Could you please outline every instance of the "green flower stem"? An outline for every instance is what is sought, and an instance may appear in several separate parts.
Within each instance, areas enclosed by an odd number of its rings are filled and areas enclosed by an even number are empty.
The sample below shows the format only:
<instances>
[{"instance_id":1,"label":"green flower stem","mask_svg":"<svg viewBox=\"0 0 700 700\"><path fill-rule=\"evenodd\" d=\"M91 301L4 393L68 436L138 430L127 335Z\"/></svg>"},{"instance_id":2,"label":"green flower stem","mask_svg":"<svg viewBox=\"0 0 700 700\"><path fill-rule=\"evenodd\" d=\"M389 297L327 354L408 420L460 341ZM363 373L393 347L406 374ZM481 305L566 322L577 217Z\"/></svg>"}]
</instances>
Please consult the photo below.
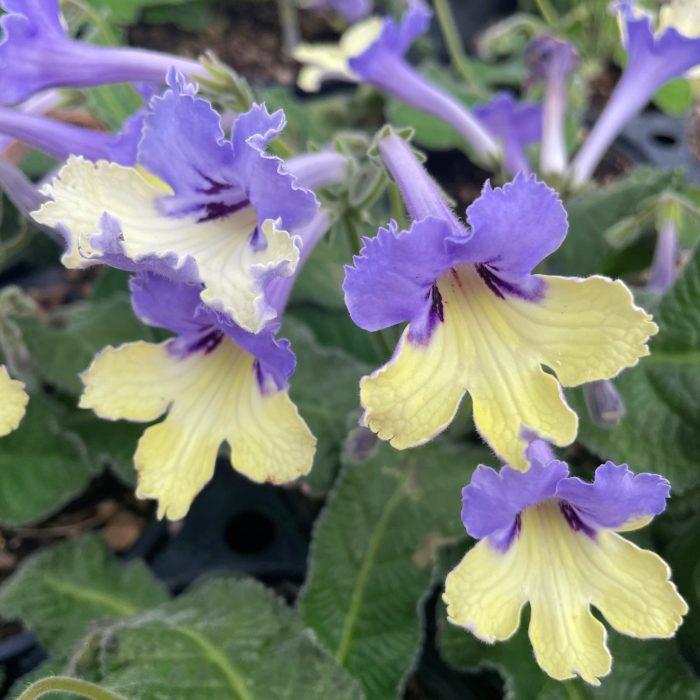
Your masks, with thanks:
<instances>
[{"instance_id":1,"label":"green flower stem","mask_svg":"<svg viewBox=\"0 0 700 700\"><path fill-rule=\"evenodd\" d=\"M536 4L540 13L550 27L556 28L559 24L559 16L549 0L536 0Z\"/></svg>"},{"instance_id":2,"label":"green flower stem","mask_svg":"<svg viewBox=\"0 0 700 700\"><path fill-rule=\"evenodd\" d=\"M454 66L474 93L481 96L485 95L484 89L475 75L471 61L463 50L462 42L450 4L449 0L434 0L434 7L451 60Z\"/></svg>"},{"instance_id":3,"label":"green flower stem","mask_svg":"<svg viewBox=\"0 0 700 700\"><path fill-rule=\"evenodd\" d=\"M90 700L127 700L123 696L112 692L87 681L68 677L61 677L57 676L42 679L34 683L29 687L19 696L18 700L35 700L45 694L51 692L68 692Z\"/></svg>"}]
</instances>

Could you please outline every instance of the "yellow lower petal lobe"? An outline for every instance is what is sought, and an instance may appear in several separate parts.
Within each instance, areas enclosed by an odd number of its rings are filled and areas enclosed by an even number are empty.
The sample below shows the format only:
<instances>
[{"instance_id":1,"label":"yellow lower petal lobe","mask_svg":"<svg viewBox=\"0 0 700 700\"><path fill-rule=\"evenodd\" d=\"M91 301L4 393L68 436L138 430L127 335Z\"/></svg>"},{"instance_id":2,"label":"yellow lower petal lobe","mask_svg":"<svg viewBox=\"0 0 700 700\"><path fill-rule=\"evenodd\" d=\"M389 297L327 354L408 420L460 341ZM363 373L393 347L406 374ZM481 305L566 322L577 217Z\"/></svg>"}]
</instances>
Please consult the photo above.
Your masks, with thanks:
<instances>
[{"instance_id":1,"label":"yellow lower petal lobe","mask_svg":"<svg viewBox=\"0 0 700 700\"><path fill-rule=\"evenodd\" d=\"M137 493L140 497L158 499L159 516L177 520L185 515L193 499L212 476L219 447L225 441L230 444L232 466L255 481L284 483L309 472L312 464L316 441L285 391L262 394L257 381L253 357L225 339L209 354L195 353L182 360L168 352L167 343L158 345L140 342L103 350L83 376L86 389L79 404L105 418L144 421L153 420L167 411L167 417L160 423L148 428L140 439L134 459L139 478Z\"/></svg>"},{"instance_id":2,"label":"yellow lower petal lobe","mask_svg":"<svg viewBox=\"0 0 700 700\"><path fill-rule=\"evenodd\" d=\"M669 568L655 553L639 549L613 531L598 531L594 536L572 528L562 514L558 499L549 499L522 511L520 534L505 553L498 551L486 540L480 541L447 578L444 597L447 603L449 621L467 628L486 641L506 639L515 631L523 602L529 601L531 609L529 635L538 664L552 677L561 680L579 676L595 686L611 669L611 658L607 649L605 627L592 615L590 605L595 606L618 631L636 637L671 637L675 632L688 608L669 579Z\"/></svg>"},{"instance_id":3,"label":"yellow lower petal lobe","mask_svg":"<svg viewBox=\"0 0 700 700\"><path fill-rule=\"evenodd\" d=\"M445 274L438 282L443 304L444 323L440 323L426 345L412 343L405 332L393 360L361 383L361 398L368 426L399 450L426 442L450 423L465 390L472 394L475 424L486 441L511 466L525 470L523 426L555 445L566 446L576 439L577 417L564 401L559 382L568 386L611 377L649 353L645 341L658 329L645 312L634 306L631 294L624 285L598 276L584 280L541 276L546 291L539 301L528 301L508 294L502 299L487 286L474 266L462 266ZM548 366L557 376L542 369Z\"/></svg>"},{"instance_id":4,"label":"yellow lower petal lobe","mask_svg":"<svg viewBox=\"0 0 700 700\"><path fill-rule=\"evenodd\" d=\"M397 449L409 448L426 442L443 430L453 419L466 389L454 379L460 375L459 356L453 351L454 339L451 334L452 328L442 323L436 329L428 345L418 345L409 341L405 330L393 359L381 369L362 379L360 385L361 403L366 410L365 419L367 426Z\"/></svg>"},{"instance_id":5,"label":"yellow lower petal lobe","mask_svg":"<svg viewBox=\"0 0 700 700\"><path fill-rule=\"evenodd\" d=\"M26 411L26 408L29 398L25 390L25 386L22 382L12 379L4 365L0 365L0 437L5 436L17 428Z\"/></svg>"},{"instance_id":6,"label":"yellow lower petal lobe","mask_svg":"<svg viewBox=\"0 0 700 700\"><path fill-rule=\"evenodd\" d=\"M465 627L483 641L489 643L506 640L513 635L519 626L521 609L527 600L522 584L523 577L527 572L526 563L512 546L505 554L496 550L486 540L482 540L473 547L446 579L444 599L447 604L447 614L450 622Z\"/></svg>"}]
</instances>

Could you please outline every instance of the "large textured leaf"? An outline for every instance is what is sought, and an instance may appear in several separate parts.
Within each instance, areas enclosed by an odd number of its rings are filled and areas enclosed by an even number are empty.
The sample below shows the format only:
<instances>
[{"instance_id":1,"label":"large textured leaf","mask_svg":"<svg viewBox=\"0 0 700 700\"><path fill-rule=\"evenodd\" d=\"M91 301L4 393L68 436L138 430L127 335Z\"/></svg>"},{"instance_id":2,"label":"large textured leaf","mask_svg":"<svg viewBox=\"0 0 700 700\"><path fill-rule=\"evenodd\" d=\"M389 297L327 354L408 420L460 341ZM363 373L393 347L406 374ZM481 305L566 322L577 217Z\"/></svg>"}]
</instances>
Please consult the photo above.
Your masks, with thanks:
<instances>
[{"instance_id":1,"label":"large textured leaf","mask_svg":"<svg viewBox=\"0 0 700 700\"><path fill-rule=\"evenodd\" d=\"M291 339L298 359L298 366L291 383L291 395L318 441L313 469L305 481L311 492L324 493L331 487L340 465L340 455L346 435L356 425L359 414L359 379L370 371L369 367L342 351L319 346L308 329L300 324L287 321L284 329L285 335Z\"/></svg>"},{"instance_id":2,"label":"large textured leaf","mask_svg":"<svg viewBox=\"0 0 700 700\"><path fill-rule=\"evenodd\" d=\"M460 491L478 462L494 462L485 450L464 445L457 447L438 443L419 449L399 453L384 443L376 456L362 463L348 464L316 529L310 564L310 577L302 595L300 607L303 618L342 665L361 681L369 699L395 698L419 651L422 632L420 604L430 583L437 549L447 539L459 536L463 531L460 519Z\"/></svg>"},{"instance_id":3,"label":"large textured leaf","mask_svg":"<svg viewBox=\"0 0 700 700\"><path fill-rule=\"evenodd\" d=\"M608 639L610 650L614 660L612 673L603 679L600 688L594 688L577 679L564 682L553 681L541 671L534 660L526 632L526 618L522 622L519 630L511 640L487 646L465 630L446 623L444 606L440 605L438 612L439 646L444 659L453 667L462 670L472 670L484 667L495 668L503 675L506 685L506 700L638 700L668 700L672 699L697 700L700 696L700 684L679 654L676 643L672 640L635 640L611 632Z\"/></svg>"},{"instance_id":4,"label":"large textured leaf","mask_svg":"<svg viewBox=\"0 0 700 700\"><path fill-rule=\"evenodd\" d=\"M3 438L0 450L0 523L7 526L22 525L37 521L56 511L59 507L79 494L96 473L93 463L89 459L80 441L74 433L66 430L63 421L66 415L66 406L41 394L34 394L31 398L24 418L18 430Z\"/></svg>"},{"instance_id":5,"label":"large textured leaf","mask_svg":"<svg viewBox=\"0 0 700 700\"><path fill-rule=\"evenodd\" d=\"M107 345L115 345L140 339L154 339L154 331L144 326L136 319L126 296L118 296L110 299L79 303L55 313L45 322L29 318L18 319L25 343L32 357L37 374L47 383L64 392L77 395L83 390L78 374L88 367L95 354Z\"/></svg>"},{"instance_id":6,"label":"large textured leaf","mask_svg":"<svg viewBox=\"0 0 700 700\"><path fill-rule=\"evenodd\" d=\"M167 595L142 562L136 561L123 565L118 562L104 542L96 536L91 535L74 542L64 542L43 550L28 559L22 566L0 589L0 615L6 619L20 619L36 636L45 649L59 657L67 655L73 645L85 632L90 623L107 618L121 618L133 615L165 601Z\"/></svg>"},{"instance_id":7,"label":"large textured leaf","mask_svg":"<svg viewBox=\"0 0 700 700\"><path fill-rule=\"evenodd\" d=\"M662 330L651 342L651 356L641 360L638 366L625 372L614 382L626 404L627 414L616 428L607 430L594 425L587 415L580 391L571 392L572 402L578 410L581 421L578 440L602 458L627 463L636 471L650 471L662 473L670 479L674 488L680 491L700 483L698 456L700 452L700 328L700 253L696 252L682 276L658 306L654 317Z\"/></svg>"},{"instance_id":8,"label":"large textured leaf","mask_svg":"<svg viewBox=\"0 0 700 700\"><path fill-rule=\"evenodd\" d=\"M79 673L134 700L158 700L168 698L180 700L317 700L360 700L363 696L359 686L305 630L296 614L270 591L254 581L216 578L204 582L173 601L91 635L90 644L84 644L82 658L73 659Z\"/></svg>"}]
</instances>

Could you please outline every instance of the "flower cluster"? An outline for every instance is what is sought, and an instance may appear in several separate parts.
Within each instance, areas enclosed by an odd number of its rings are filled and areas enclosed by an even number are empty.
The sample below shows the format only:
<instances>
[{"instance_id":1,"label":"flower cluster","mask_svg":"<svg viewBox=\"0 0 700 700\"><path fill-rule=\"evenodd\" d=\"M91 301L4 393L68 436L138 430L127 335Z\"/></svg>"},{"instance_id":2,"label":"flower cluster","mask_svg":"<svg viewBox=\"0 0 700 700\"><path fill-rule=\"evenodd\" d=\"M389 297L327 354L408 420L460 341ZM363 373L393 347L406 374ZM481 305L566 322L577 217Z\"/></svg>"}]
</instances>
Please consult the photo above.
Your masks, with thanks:
<instances>
[{"instance_id":1,"label":"flower cluster","mask_svg":"<svg viewBox=\"0 0 700 700\"><path fill-rule=\"evenodd\" d=\"M462 217L448 202L406 140L389 126L380 131L373 149L397 187L410 219L405 227L391 219L363 243L345 272L343 291L350 318L362 329L375 332L405 323L392 357L360 381L361 423L400 451L429 442L449 426L468 392L478 433L505 465L499 473L480 464L463 492L462 522L476 543L447 578L444 593L449 619L488 643L509 638L517 630L523 605L530 604L529 634L538 664L556 680L578 676L595 685L611 670L605 627L590 612L593 605L618 632L642 638L673 636L687 610L662 559L616 534L643 526L664 510L671 485L662 477L608 462L597 468L593 484L573 477L549 446L566 447L577 438L578 420L562 389L584 385L606 421L618 419L624 409L607 381L637 364L658 328L622 281L598 275L582 278L546 274L548 257L565 243L569 221L559 193L534 173L527 148L540 143L540 174L566 187L584 185L621 128L665 82L700 65L700 39L669 9L661 33L627 1L618 4L629 62L609 103L570 164L564 133L567 81L577 62L575 50L557 38L539 37L528 49L529 81L544 83L543 104L519 103L506 91L471 109L423 76L406 58L413 41L426 31L432 14L420 0L413 0L402 19L371 17L369 1L315 0L306 7L331 8L353 24L336 45L298 46L301 87L316 92L328 78L368 84L451 125L479 164L500 168L506 182L494 187L489 180ZM221 445L228 443L232 467L254 481L284 484L310 472L317 441L288 395L296 360L288 341L277 336L292 288L310 253L331 227L333 216L314 191L348 179L349 159L332 149L281 159L271 149L285 127L285 114L258 103L232 117L231 129L190 79L203 76L199 63L152 52L91 46L68 36L57 0L4 0L0 44L0 96L0 135L24 141L62 161L59 171L39 189L0 163L0 183L21 209L62 239L64 265L74 270L106 265L129 273L132 310L143 323L170 332L161 343L140 341L103 349L81 375L84 388L78 404L105 419L147 423L134 455L139 497L157 499L159 517L181 519L212 474ZM114 134L66 124L46 115L56 97L37 102L36 92L53 88L103 85L123 81L151 82L152 97ZM16 428L28 403L25 388L0 365L0 436ZM669 287L675 254L675 232L669 223L659 249L658 289Z\"/></svg>"}]
</instances>

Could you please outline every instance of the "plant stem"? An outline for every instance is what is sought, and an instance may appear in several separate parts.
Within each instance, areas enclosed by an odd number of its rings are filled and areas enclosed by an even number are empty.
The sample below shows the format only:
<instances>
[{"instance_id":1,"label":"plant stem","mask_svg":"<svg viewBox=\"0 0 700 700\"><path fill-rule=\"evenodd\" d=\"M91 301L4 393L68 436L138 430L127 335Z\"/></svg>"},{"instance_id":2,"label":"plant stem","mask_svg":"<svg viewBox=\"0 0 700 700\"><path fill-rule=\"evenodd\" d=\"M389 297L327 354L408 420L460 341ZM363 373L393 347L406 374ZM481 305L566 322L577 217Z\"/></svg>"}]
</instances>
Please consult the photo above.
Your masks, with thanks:
<instances>
[{"instance_id":1,"label":"plant stem","mask_svg":"<svg viewBox=\"0 0 700 700\"><path fill-rule=\"evenodd\" d=\"M277 0L278 4L278 11L282 33L283 47L286 54L290 56L300 40L299 31L298 15L294 3L289 0Z\"/></svg>"},{"instance_id":2,"label":"plant stem","mask_svg":"<svg viewBox=\"0 0 700 700\"><path fill-rule=\"evenodd\" d=\"M451 61L472 91L476 94L483 96L484 91L474 72L472 63L464 51L461 39L449 0L434 0L434 7Z\"/></svg>"},{"instance_id":3,"label":"plant stem","mask_svg":"<svg viewBox=\"0 0 700 700\"><path fill-rule=\"evenodd\" d=\"M19 696L18 700L34 700L49 692L65 692L72 693L91 700L126 700L123 696L112 692L87 681L68 677L61 677L57 676L42 679L34 683L30 686Z\"/></svg>"},{"instance_id":4,"label":"plant stem","mask_svg":"<svg viewBox=\"0 0 700 700\"><path fill-rule=\"evenodd\" d=\"M540 13L550 27L556 28L559 24L559 16L549 0L535 0Z\"/></svg>"}]
</instances>

